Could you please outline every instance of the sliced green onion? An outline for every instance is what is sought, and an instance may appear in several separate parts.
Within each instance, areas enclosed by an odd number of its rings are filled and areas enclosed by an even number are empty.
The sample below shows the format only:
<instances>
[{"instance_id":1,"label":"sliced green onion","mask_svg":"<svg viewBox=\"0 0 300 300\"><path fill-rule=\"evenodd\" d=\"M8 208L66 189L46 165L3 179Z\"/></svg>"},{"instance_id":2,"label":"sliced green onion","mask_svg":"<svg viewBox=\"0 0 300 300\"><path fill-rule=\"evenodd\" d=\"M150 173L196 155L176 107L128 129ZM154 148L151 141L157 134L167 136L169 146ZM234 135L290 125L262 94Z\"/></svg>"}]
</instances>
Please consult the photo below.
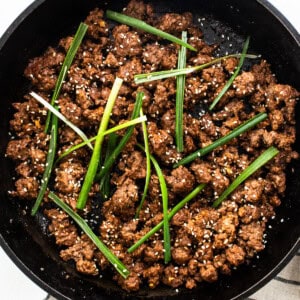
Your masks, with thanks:
<instances>
[{"instance_id":1,"label":"sliced green onion","mask_svg":"<svg viewBox=\"0 0 300 300\"><path fill-rule=\"evenodd\" d=\"M83 231L92 241L106 258L118 272L121 276L125 278L129 275L129 271L126 267L110 250L100 239L92 230L81 216L74 211L65 203L57 196L52 192L50 190L49 197L49 198L53 200L56 204L73 219Z\"/></svg>"},{"instance_id":2,"label":"sliced green onion","mask_svg":"<svg viewBox=\"0 0 300 300\"><path fill-rule=\"evenodd\" d=\"M44 106L62 121L68 126L72 129L80 136L83 141L85 141L90 148L93 149L93 148L86 135L76 126L71 122L62 114L44 99L40 96L34 92L31 92L30 95Z\"/></svg>"},{"instance_id":3,"label":"sliced green onion","mask_svg":"<svg viewBox=\"0 0 300 300\"><path fill-rule=\"evenodd\" d=\"M162 171L158 163L155 158L151 155L150 154L150 158L155 169L157 174L160 185L163 207L163 223L164 255L164 259L165 263L168 263L171 259L170 231L169 227L168 212L168 192L166 182Z\"/></svg>"},{"instance_id":4,"label":"sliced green onion","mask_svg":"<svg viewBox=\"0 0 300 300\"><path fill-rule=\"evenodd\" d=\"M100 183L100 192L104 199L105 199L109 198L110 194L110 173L108 172L101 178ZM118 138L118 135L114 132L109 135L108 140L105 158L104 163L109 157L113 151L116 146Z\"/></svg>"},{"instance_id":5,"label":"sliced green onion","mask_svg":"<svg viewBox=\"0 0 300 300\"><path fill-rule=\"evenodd\" d=\"M99 181L104 174L108 172L114 163L116 159L123 149L127 143L133 133L134 127L129 127L126 132L125 134L115 149L107 160L102 167L99 173L95 176L95 181ZM143 99L144 95L145 94L141 92L137 92L136 100L132 115L132 119L137 118L139 114Z\"/></svg>"},{"instance_id":6,"label":"sliced green onion","mask_svg":"<svg viewBox=\"0 0 300 300\"><path fill-rule=\"evenodd\" d=\"M275 147L271 146L266 150L241 173L228 187L221 195L217 200L215 200L212 206L215 208L219 206L223 200L224 200L241 184L249 177L264 165L276 156L279 152Z\"/></svg>"},{"instance_id":7,"label":"sliced green onion","mask_svg":"<svg viewBox=\"0 0 300 300\"><path fill-rule=\"evenodd\" d=\"M50 178L56 152L57 141L58 129L58 120L57 118L54 114L52 117L51 135L49 145L49 149L47 155L46 161L45 168L41 182L41 186L37 198L33 207L31 211L31 215L34 216L37 212L44 197L48 184Z\"/></svg>"},{"instance_id":8,"label":"sliced green onion","mask_svg":"<svg viewBox=\"0 0 300 300\"><path fill-rule=\"evenodd\" d=\"M146 116L142 116L144 117L139 117L129 121L123 123L113 127L107 130L102 134L104 135L108 135L115 132L135 125L147 120ZM79 149L85 146L89 143L91 143L95 141L97 136L94 136L86 141L73 146L65 151L60 155L56 161L56 163L74 151Z\"/></svg>"},{"instance_id":9,"label":"sliced green onion","mask_svg":"<svg viewBox=\"0 0 300 300\"><path fill-rule=\"evenodd\" d=\"M248 37L245 42L243 47L242 54L240 58L239 63L235 71L225 85L221 91L209 107L209 110L212 110L223 96L227 91L228 90L239 73L242 66L244 62L249 45L250 37Z\"/></svg>"},{"instance_id":10,"label":"sliced green onion","mask_svg":"<svg viewBox=\"0 0 300 300\"><path fill-rule=\"evenodd\" d=\"M175 134L177 150L178 152L182 152L184 147L183 144L183 107L184 103L185 81L185 75L180 75L176 77L176 107L175 130ZM178 55L178 66L177 64L178 69L182 69L185 68L186 64L186 49L185 47L181 47L181 48ZM187 32L183 30L182 35L182 40L186 42L187 40Z\"/></svg>"},{"instance_id":11,"label":"sliced green onion","mask_svg":"<svg viewBox=\"0 0 300 300\"><path fill-rule=\"evenodd\" d=\"M135 218L139 218L139 214L141 210L144 203L145 198L146 198L149 186L151 175L151 168L149 143L148 138L146 122L142 122L142 126L144 143L144 149L146 156L146 175L144 188L142 198L136 212ZM142 117L143 113L142 109L141 108L140 114Z\"/></svg>"},{"instance_id":12,"label":"sliced green onion","mask_svg":"<svg viewBox=\"0 0 300 300\"><path fill-rule=\"evenodd\" d=\"M260 113L243 123L226 135L220 138L209 145L189 155L181 160L177 163L173 165L174 168L178 167L178 166L187 164L191 162L197 158L201 157L209 153L214 150L214 149L227 143L236 137L249 130L259 123L267 118L267 114L265 113Z\"/></svg>"},{"instance_id":13,"label":"sliced green onion","mask_svg":"<svg viewBox=\"0 0 300 300\"><path fill-rule=\"evenodd\" d=\"M197 51L194 47L178 38L173 35L170 34L156 28L140 20L114 11L108 10L107 9L106 14L107 18L116 21L120 23L125 24L143 31L147 32L165 39L175 43L183 46L193 51Z\"/></svg>"},{"instance_id":14,"label":"sliced green onion","mask_svg":"<svg viewBox=\"0 0 300 300\"><path fill-rule=\"evenodd\" d=\"M160 71L149 73L138 74L134 76L134 80L136 84L137 84L154 81L177 76L182 75L186 75L203 69L207 67L217 63L223 60L231 57L235 57L238 58L242 56L242 54L232 54L214 59L211 61L207 63L200 65L197 66L180 69L175 69ZM248 54L244 57L254 59L258 58L258 56L256 55Z\"/></svg>"},{"instance_id":15,"label":"sliced green onion","mask_svg":"<svg viewBox=\"0 0 300 300\"><path fill-rule=\"evenodd\" d=\"M168 221L170 221L179 210L183 208L186 204L187 203L197 196L203 189L206 185L207 184L201 184L197 187L182 200L169 212L168 217ZM164 222L162 221L159 223L154 227L139 240L127 250L130 254L134 251L140 246L153 235L162 228L163 228Z\"/></svg>"},{"instance_id":16,"label":"sliced green onion","mask_svg":"<svg viewBox=\"0 0 300 300\"><path fill-rule=\"evenodd\" d=\"M103 134L106 130L109 123L110 117L113 107L118 95L120 89L123 82L123 80L119 78L116 78L111 91L107 102L104 111L100 124L91 159L88 168L78 199L76 208L80 209L84 209L86 204L91 187L94 181L95 176L97 171L100 159L101 153L102 144L104 139L104 135Z\"/></svg>"},{"instance_id":17,"label":"sliced green onion","mask_svg":"<svg viewBox=\"0 0 300 300\"><path fill-rule=\"evenodd\" d=\"M63 82L76 54L88 28L87 24L81 23L80 24L68 51L65 58L56 83L50 104L53 106L59 95ZM47 117L45 125L45 132L47 132L50 125L51 115L51 111L49 111L47 115Z\"/></svg>"}]
</instances>

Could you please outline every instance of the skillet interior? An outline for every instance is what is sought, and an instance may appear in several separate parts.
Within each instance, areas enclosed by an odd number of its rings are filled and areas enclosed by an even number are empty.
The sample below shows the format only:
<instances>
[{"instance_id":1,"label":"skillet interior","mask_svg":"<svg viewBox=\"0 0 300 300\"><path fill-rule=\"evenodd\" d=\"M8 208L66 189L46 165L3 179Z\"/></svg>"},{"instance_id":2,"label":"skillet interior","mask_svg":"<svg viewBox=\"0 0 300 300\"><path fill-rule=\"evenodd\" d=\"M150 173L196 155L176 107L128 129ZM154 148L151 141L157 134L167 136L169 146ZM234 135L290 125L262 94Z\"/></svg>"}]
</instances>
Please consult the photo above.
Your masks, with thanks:
<instances>
[{"instance_id":1,"label":"skillet interior","mask_svg":"<svg viewBox=\"0 0 300 300\"><path fill-rule=\"evenodd\" d=\"M51 238L46 235L46 222L41 215L34 219L24 213L26 203L19 203L7 197L7 191L12 188L13 166L11 162L3 157L8 140L8 123L13 113L10 103L20 100L29 83L21 76L29 58L39 55L50 45L55 45L59 38L74 32L79 22L84 19L90 9L97 5L102 5L100 1L68 0L37 0L17 21L6 34L0 43L0 77L1 95L0 126L1 130L0 147L0 164L2 168L0 178L0 239L4 248L19 267L35 281L53 295L61 299L119 299L127 295L108 280L104 279L100 280L81 276L74 272L72 266L61 261ZM178 0L166 1L152 0L157 12L178 11L192 11L197 18L201 16L206 37L209 42L222 42L221 50L227 51L228 41L223 42L221 36L224 31L234 45L231 51L240 50L242 39L248 35L252 36L250 50L259 53L271 63L273 71L281 83L288 83L300 90L300 60L299 37L293 37L283 25L259 1ZM299 246L300 224L298 217L300 212L300 175L300 161L290 166L290 172L287 179L287 191L286 196L277 212L277 216L268 231L268 241L266 250L260 254L260 259L254 259L251 265L241 267L230 277L223 277L218 283L200 285L198 289L191 292L183 290L178 294L170 289L144 290L129 297L131 299L162 299L168 296L173 299L234 299L245 296L255 291L282 268ZM127 1L106 1L108 7L119 11ZM296 150L300 151L299 134L300 125L298 120ZM300 107L298 103L296 120L300 118Z\"/></svg>"}]
</instances>

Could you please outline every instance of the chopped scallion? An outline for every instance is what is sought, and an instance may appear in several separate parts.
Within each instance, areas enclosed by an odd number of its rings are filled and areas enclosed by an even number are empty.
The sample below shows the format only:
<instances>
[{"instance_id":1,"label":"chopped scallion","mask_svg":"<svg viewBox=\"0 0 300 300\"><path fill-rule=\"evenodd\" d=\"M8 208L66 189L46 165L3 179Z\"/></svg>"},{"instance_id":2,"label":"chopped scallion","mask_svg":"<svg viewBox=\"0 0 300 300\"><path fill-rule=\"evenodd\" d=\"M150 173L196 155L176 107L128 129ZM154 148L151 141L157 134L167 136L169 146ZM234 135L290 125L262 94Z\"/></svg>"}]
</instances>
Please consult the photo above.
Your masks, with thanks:
<instances>
[{"instance_id":1,"label":"chopped scallion","mask_svg":"<svg viewBox=\"0 0 300 300\"><path fill-rule=\"evenodd\" d=\"M176 77L176 106L175 131L175 135L177 150L178 152L182 152L184 147L183 144L183 107L184 103L185 81L185 76L184 74ZM186 64L186 49L185 47L181 47L181 48L178 55L178 66L177 64L178 69L181 69L185 68ZM182 39L185 43L187 40L187 32L183 30L182 35Z\"/></svg>"},{"instance_id":2,"label":"chopped scallion","mask_svg":"<svg viewBox=\"0 0 300 300\"><path fill-rule=\"evenodd\" d=\"M78 199L76 208L80 209L84 209L86 204L91 187L94 181L95 176L98 168L101 154L101 150L104 137L103 133L106 131L110 118L111 113L115 102L118 96L119 91L123 82L123 80L119 78L116 78L107 101L102 118L98 131L91 159L88 168L87 172L84 179Z\"/></svg>"},{"instance_id":3,"label":"chopped scallion","mask_svg":"<svg viewBox=\"0 0 300 300\"><path fill-rule=\"evenodd\" d=\"M149 185L151 176L151 168L149 143L148 138L146 122L142 122L142 126L144 142L144 151L146 155L146 175L144 188L142 198L138 207L137 210L135 217L138 218L144 202L145 198L146 198ZM142 117L143 113L142 108L140 114Z\"/></svg>"},{"instance_id":4,"label":"chopped scallion","mask_svg":"<svg viewBox=\"0 0 300 300\"><path fill-rule=\"evenodd\" d=\"M227 91L228 90L239 73L242 66L244 62L249 45L249 42L250 38L248 37L245 42L239 62L239 63L235 71L225 85L221 91L209 107L209 110L211 110L216 106L219 101Z\"/></svg>"},{"instance_id":5,"label":"chopped scallion","mask_svg":"<svg viewBox=\"0 0 300 300\"><path fill-rule=\"evenodd\" d=\"M54 115L52 116L51 129L51 134L50 138L49 147L46 160L45 168L42 179L41 180L41 185L37 198L33 207L31 211L31 215L34 216L37 212L44 197L48 184L51 174L53 164L56 153L57 138L58 132L58 121L57 117Z\"/></svg>"},{"instance_id":6,"label":"chopped scallion","mask_svg":"<svg viewBox=\"0 0 300 300\"><path fill-rule=\"evenodd\" d=\"M87 24L81 23L80 23L72 42L68 50L61 69L57 80L51 100L50 104L53 106L55 102L58 98L63 82L76 54L88 28ZM49 111L47 115L47 117L45 125L45 132L47 132L50 125L51 115L51 111Z\"/></svg>"},{"instance_id":7,"label":"chopped scallion","mask_svg":"<svg viewBox=\"0 0 300 300\"><path fill-rule=\"evenodd\" d=\"M169 212L168 217L168 221L170 221L179 210L183 208L186 204L194 198L202 191L206 184L202 184L197 187L182 200ZM134 251L140 246L147 240L164 226L164 222L162 221L159 223L148 232L139 240L127 250L130 254Z\"/></svg>"},{"instance_id":8,"label":"chopped scallion","mask_svg":"<svg viewBox=\"0 0 300 300\"><path fill-rule=\"evenodd\" d=\"M176 69L166 70L149 73L138 74L134 76L134 80L136 84L137 84L154 81L177 76L182 75L186 75L203 69L207 67L217 63L225 59L232 57L241 57L242 54L232 54L225 56L214 59L211 61L207 63L200 65L192 67L189 67L181 69ZM256 55L248 54L244 56L247 58L255 59L259 56Z\"/></svg>"},{"instance_id":9,"label":"chopped scallion","mask_svg":"<svg viewBox=\"0 0 300 300\"><path fill-rule=\"evenodd\" d=\"M128 274L129 276L129 271L126 267L110 250L100 239L92 230L85 221L81 217L81 216L74 211L65 203L57 196L52 192L49 193L49 198L53 200L56 204L73 219L83 231L92 241L106 258L122 277L127 278Z\"/></svg>"},{"instance_id":10,"label":"chopped scallion","mask_svg":"<svg viewBox=\"0 0 300 300\"><path fill-rule=\"evenodd\" d=\"M30 95L44 106L55 115L68 126L72 129L80 136L83 141L85 141L90 148L93 149L93 148L86 135L76 126L71 122L62 114L49 103L44 99L40 96L34 92L31 92Z\"/></svg>"},{"instance_id":11,"label":"chopped scallion","mask_svg":"<svg viewBox=\"0 0 300 300\"><path fill-rule=\"evenodd\" d=\"M260 113L255 116L249 120L248 120L236 128L226 135L220 138L209 145L193 153L182 159L177 163L172 166L175 168L181 165L183 165L187 164L191 162L197 158L201 157L209 153L214 150L214 149L227 143L236 137L249 130L259 123L267 118L267 114L265 113Z\"/></svg>"},{"instance_id":12,"label":"chopped scallion","mask_svg":"<svg viewBox=\"0 0 300 300\"><path fill-rule=\"evenodd\" d=\"M105 162L98 174L96 175L95 180L95 181L99 181L104 174L108 172L114 163L116 159L123 149L127 143L133 132L134 128L133 126L128 128L125 134L109 157ZM143 99L144 95L145 94L141 92L137 92L136 100L132 114L132 119L137 118L139 114Z\"/></svg>"},{"instance_id":13,"label":"chopped scallion","mask_svg":"<svg viewBox=\"0 0 300 300\"><path fill-rule=\"evenodd\" d=\"M217 200L215 200L212 206L215 208L219 206L223 200L224 200L241 184L249 177L264 165L276 156L279 152L275 147L271 146L266 150L243 171L228 187L221 195Z\"/></svg>"},{"instance_id":14,"label":"chopped scallion","mask_svg":"<svg viewBox=\"0 0 300 300\"><path fill-rule=\"evenodd\" d=\"M165 39L175 43L183 46L193 51L197 51L194 47L178 38L170 34L156 28L150 25L145 22L135 18L114 11L108 10L107 9L106 14L107 18L116 21L120 23L125 24L143 31L147 32Z\"/></svg>"}]
</instances>

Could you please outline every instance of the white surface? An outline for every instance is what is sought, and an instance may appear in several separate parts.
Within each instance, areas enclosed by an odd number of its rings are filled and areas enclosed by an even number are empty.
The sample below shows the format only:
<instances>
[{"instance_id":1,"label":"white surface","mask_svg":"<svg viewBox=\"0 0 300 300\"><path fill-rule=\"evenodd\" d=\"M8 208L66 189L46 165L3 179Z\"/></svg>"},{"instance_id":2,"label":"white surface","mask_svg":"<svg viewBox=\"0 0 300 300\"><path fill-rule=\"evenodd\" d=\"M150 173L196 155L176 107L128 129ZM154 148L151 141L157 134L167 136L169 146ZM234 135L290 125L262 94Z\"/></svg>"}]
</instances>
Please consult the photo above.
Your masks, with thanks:
<instances>
[{"instance_id":1,"label":"white surface","mask_svg":"<svg viewBox=\"0 0 300 300\"><path fill-rule=\"evenodd\" d=\"M18 269L10 260L0 247L0 279L1 299L6 300L6 299L15 300L42 300L46 297L46 293L39 288ZM0 37L8 27L23 10L33 2L33 0L8 0L10 1L0 0ZM299 0L270 0L270 2L282 12L290 21L300 33L299 3Z\"/></svg>"}]
</instances>

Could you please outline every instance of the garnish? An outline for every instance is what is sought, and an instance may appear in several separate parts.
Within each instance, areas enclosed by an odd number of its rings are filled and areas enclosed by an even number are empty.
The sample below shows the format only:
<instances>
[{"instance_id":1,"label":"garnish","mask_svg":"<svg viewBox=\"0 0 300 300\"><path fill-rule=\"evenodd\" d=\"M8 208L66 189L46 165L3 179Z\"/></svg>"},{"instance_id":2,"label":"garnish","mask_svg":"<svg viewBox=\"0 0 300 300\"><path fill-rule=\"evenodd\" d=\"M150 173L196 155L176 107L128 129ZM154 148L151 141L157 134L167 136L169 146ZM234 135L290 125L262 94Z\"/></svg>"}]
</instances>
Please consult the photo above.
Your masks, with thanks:
<instances>
[{"instance_id":1,"label":"garnish","mask_svg":"<svg viewBox=\"0 0 300 300\"><path fill-rule=\"evenodd\" d=\"M109 198L110 194L110 172L108 172L101 178L100 183L100 192L104 199L105 199ZM116 146L118 138L118 135L115 133L111 133L108 138L107 148L106 151L104 163L109 157L113 151L113 150Z\"/></svg>"},{"instance_id":2,"label":"garnish","mask_svg":"<svg viewBox=\"0 0 300 300\"><path fill-rule=\"evenodd\" d=\"M59 95L63 82L76 54L88 28L87 24L81 23L80 24L74 37L69 49L68 50L58 77L51 100L50 104L53 106ZM45 125L45 130L43 131L47 132L50 125L51 115L51 111L49 111L47 115L47 117Z\"/></svg>"},{"instance_id":3,"label":"garnish","mask_svg":"<svg viewBox=\"0 0 300 300\"><path fill-rule=\"evenodd\" d=\"M76 207L79 209L84 209L87 199L97 171L101 154L101 150L104 137L103 133L106 131L110 119L110 115L122 84L123 80L119 78L116 78L107 101L99 128L95 143L93 152L84 181L81 188Z\"/></svg>"},{"instance_id":4,"label":"garnish","mask_svg":"<svg viewBox=\"0 0 300 300\"><path fill-rule=\"evenodd\" d=\"M56 204L73 219L83 231L92 241L106 258L118 272L121 276L125 278L129 275L129 271L126 267L110 250L100 239L99 237L95 235L95 234L85 221L81 218L81 216L74 211L65 203L57 196L52 192L50 190L49 197L49 198L53 200Z\"/></svg>"},{"instance_id":5,"label":"garnish","mask_svg":"<svg viewBox=\"0 0 300 300\"><path fill-rule=\"evenodd\" d=\"M187 203L197 196L203 189L206 185L207 184L201 184L197 187L182 200L168 213L167 218L169 222L179 210L183 208L186 204ZM164 227L164 222L162 221L159 223L148 232L139 240L127 250L130 254L134 251L159 230Z\"/></svg>"},{"instance_id":6,"label":"garnish","mask_svg":"<svg viewBox=\"0 0 300 300\"><path fill-rule=\"evenodd\" d=\"M83 141L85 141L90 148L93 149L93 148L86 135L75 125L71 122L62 114L44 99L40 96L34 92L31 92L30 95L44 106L62 121L68 126L72 129L80 136Z\"/></svg>"},{"instance_id":7,"label":"garnish","mask_svg":"<svg viewBox=\"0 0 300 300\"><path fill-rule=\"evenodd\" d=\"M115 132L135 125L145 121L147 120L146 116L142 116L144 117L139 117L134 119L115 126L107 130L102 134L104 135L109 135ZM56 163L74 151L79 149L85 146L89 143L91 143L95 141L97 137L98 136L94 136L86 141L73 146L65 151L60 155L56 161Z\"/></svg>"},{"instance_id":8,"label":"garnish","mask_svg":"<svg viewBox=\"0 0 300 300\"><path fill-rule=\"evenodd\" d=\"M34 216L37 212L44 197L47 188L51 173L54 160L56 153L57 140L58 126L58 121L57 117L54 115L52 116L51 129L51 134L50 138L49 147L46 160L45 168L42 179L41 180L41 185L37 198L33 207L31 211L31 215Z\"/></svg>"},{"instance_id":9,"label":"garnish","mask_svg":"<svg viewBox=\"0 0 300 300\"><path fill-rule=\"evenodd\" d=\"M135 18L116 12L115 11L107 10L106 13L106 17L117 22L128 25L132 27L136 28L160 37L175 43L183 46L193 51L197 51L194 47L178 38L170 34L156 28L150 25L145 22Z\"/></svg>"},{"instance_id":10,"label":"garnish","mask_svg":"<svg viewBox=\"0 0 300 300\"><path fill-rule=\"evenodd\" d=\"M175 168L181 165L184 165L189 163L196 159L205 155L212 151L216 148L225 144L232 140L234 138L249 130L259 123L267 118L267 114L265 113L260 113L248 120L236 128L226 135L220 138L209 145L189 155L181 160L173 166Z\"/></svg>"},{"instance_id":11,"label":"garnish","mask_svg":"<svg viewBox=\"0 0 300 300\"><path fill-rule=\"evenodd\" d=\"M224 200L242 183L250 176L254 173L264 165L276 156L279 152L275 147L271 146L266 150L243 171L227 188L221 195L217 200L215 200L212 206L215 208L219 206L222 201Z\"/></svg>"},{"instance_id":12,"label":"garnish","mask_svg":"<svg viewBox=\"0 0 300 300\"><path fill-rule=\"evenodd\" d=\"M148 138L146 122L145 121L143 122L142 123L143 136L144 142L144 149L146 156L146 172L145 183L142 198L136 212L135 218L138 218L139 216L140 211L142 208L145 198L146 198L149 185L151 176L151 171L150 152ZM143 116L143 112L141 108L140 115Z\"/></svg>"},{"instance_id":13,"label":"garnish","mask_svg":"<svg viewBox=\"0 0 300 300\"><path fill-rule=\"evenodd\" d=\"M136 84L139 84L163 79L177 76L182 75L186 75L203 69L207 67L217 63L225 59L232 57L237 57L237 58L242 56L242 54L232 54L217 58L216 58L209 62L204 64L192 67L182 68L184 69L176 69L166 70L149 73L138 74L134 76L134 80ZM244 56L247 58L255 59L259 56L256 55L248 54Z\"/></svg>"},{"instance_id":14,"label":"garnish","mask_svg":"<svg viewBox=\"0 0 300 300\"><path fill-rule=\"evenodd\" d=\"M249 43L250 37L248 37L245 42L243 48L242 53L240 58L239 63L235 71L225 85L221 91L209 107L209 110L212 110L223 96L227 91L228 90L239 73L242 66L244 62L249 45Z\"/></svg>"},{"instance_id":15,"label":"garnish","mask_svg":"<svg viewBox=\"0 0 300 300\"><path fill-rule=\"evenodd\" d=\"M175 130L175 136L177 149L178 153L183 151L183 104L184 100L185 82L185 75L180 75L176 77L176 107ZM185 47L181 47L179 51L178 58L178 66L177 64L178 69L182 69L185 68L186 64L186 49ZM183 31L182 34L182 39L185 43L187 40L187 32Z\"/></svg>"},{"instance_id":16,"label":"garnish","mask_svg":"<svg viewBox=\"0 0 300 300\"><path fill-rule=\"evenodd\" d=\"M130 138L133 132L134 128L133 126L128 128L125 134L118 144L117 146L106 161L102 167L99 173L95 176L95 181L99 181L104 174L108 172L118 156L121 152ZM132 119L137 118L139 114L143 99L144 95L144 93L142 92L138 92L136 98L136 100L134 108L132 114Z\"/></svg>"},{"instance_id":17,"label":"garnish","mask_svg":"<svg viewBox=\"0 0 300 300\"><path fill-rule=\"evenodd\" d=\"M155 158L151 155L150 154L150 158L155 169L157 174L160 185L162 199L163 207L163 229L164 251L164 259L165 263L168 263L171 259L170 230L169 230L168 209L168 192L166 182L162 171L158 163ZM139 147L143 149L143 148L140 144Z\"/></svg>"}]
</instances>

